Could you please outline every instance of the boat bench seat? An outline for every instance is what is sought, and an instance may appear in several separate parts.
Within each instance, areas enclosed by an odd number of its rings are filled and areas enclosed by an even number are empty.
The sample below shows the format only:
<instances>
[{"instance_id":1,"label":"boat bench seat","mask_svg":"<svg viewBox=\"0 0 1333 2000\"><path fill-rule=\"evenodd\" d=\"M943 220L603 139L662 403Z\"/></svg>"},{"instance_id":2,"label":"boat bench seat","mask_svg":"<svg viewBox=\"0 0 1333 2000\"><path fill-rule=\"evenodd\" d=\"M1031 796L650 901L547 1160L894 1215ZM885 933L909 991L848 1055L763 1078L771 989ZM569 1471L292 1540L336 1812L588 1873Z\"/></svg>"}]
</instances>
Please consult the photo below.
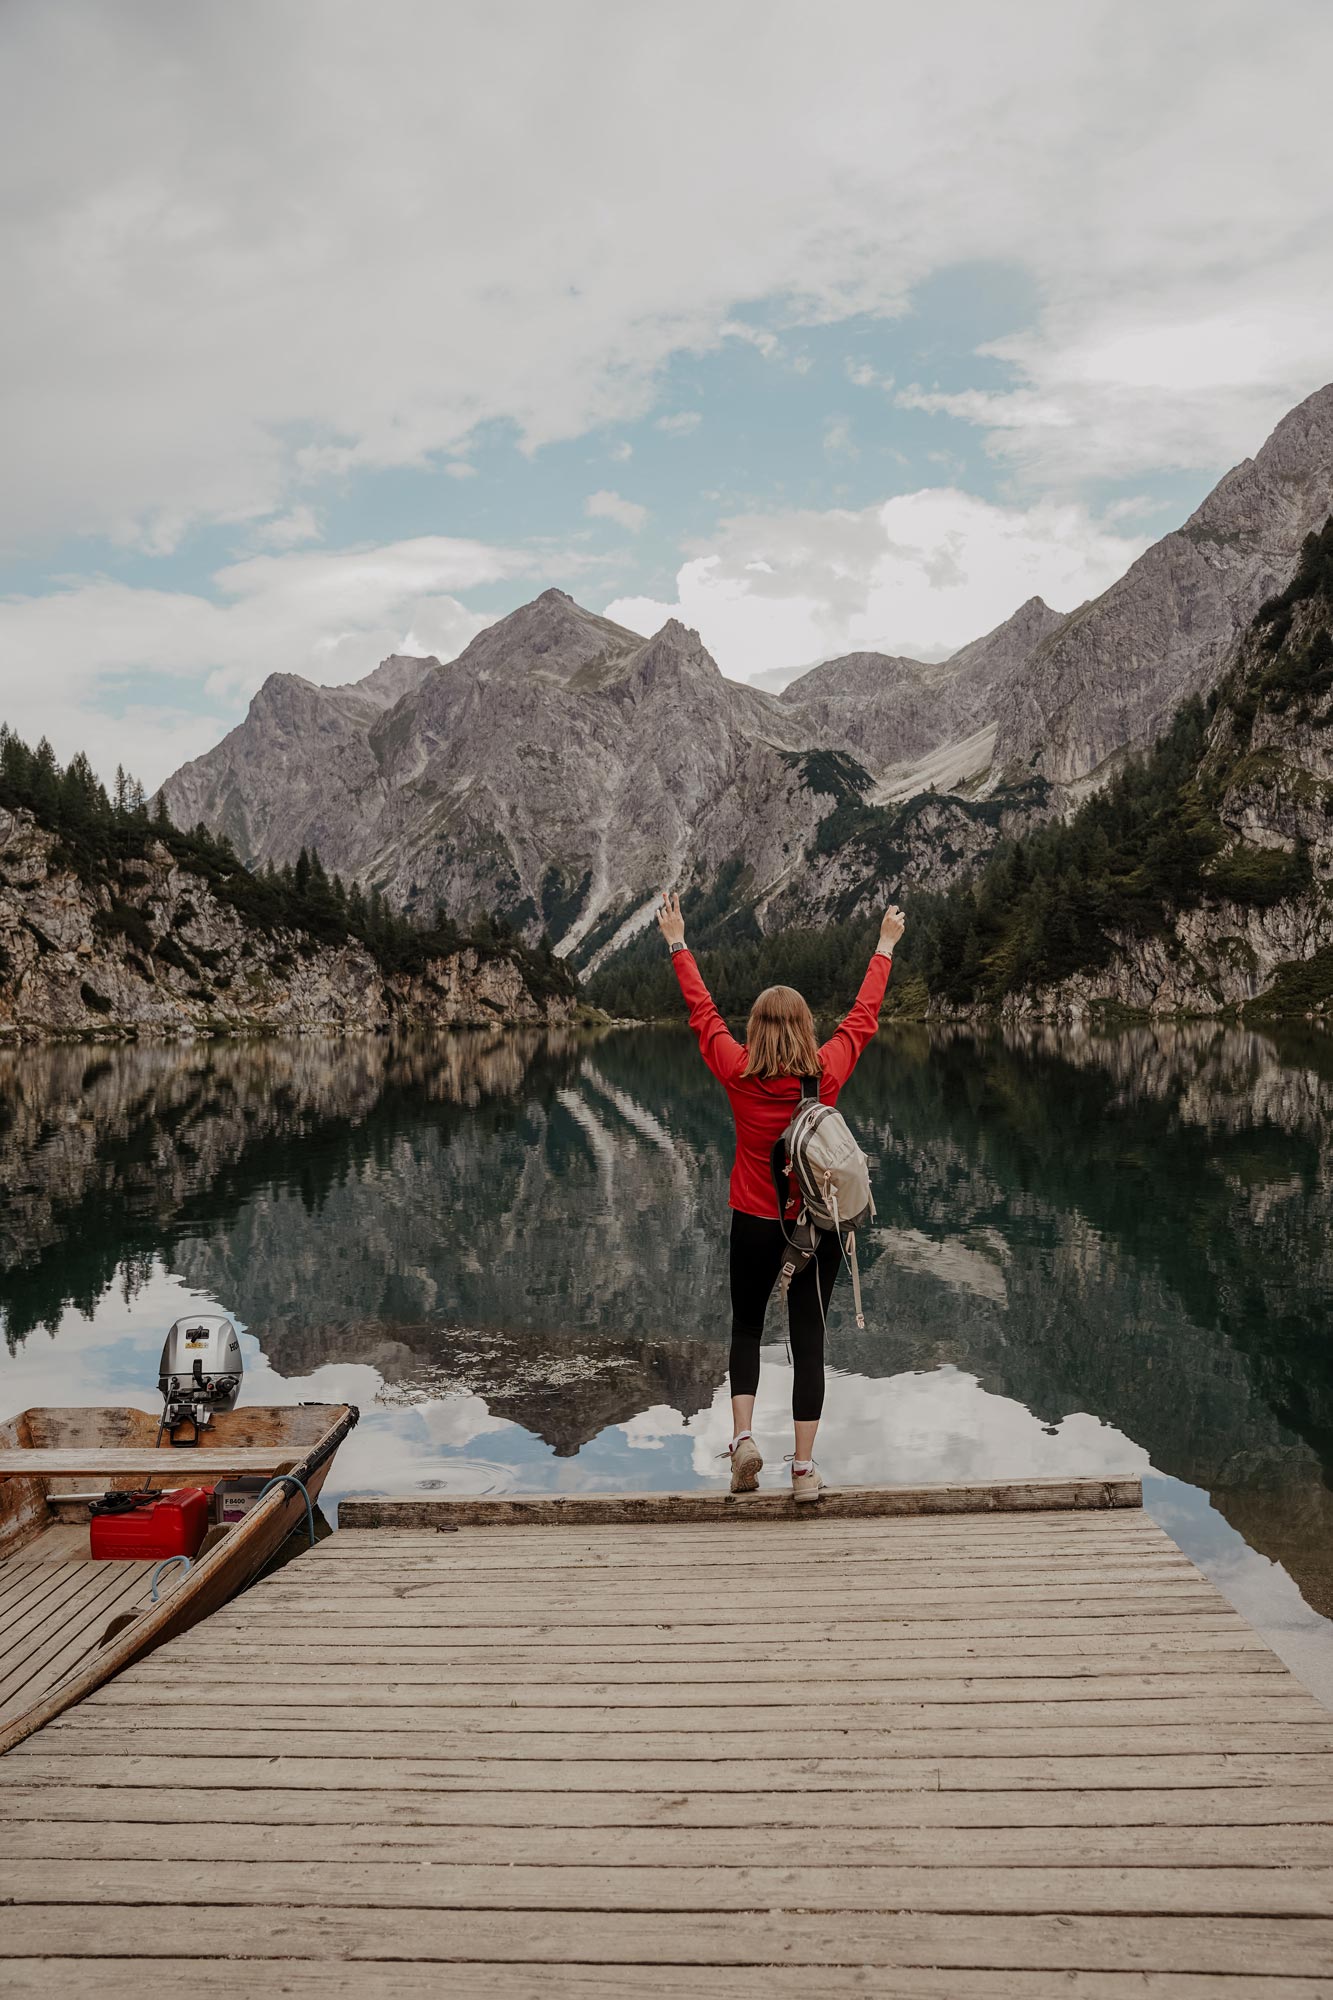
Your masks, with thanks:
<instances>
[{"instance_id":1,"label":"boat bench seat","mask_svg":"<svg viewBox=\"0 0 1333 2000\"><path fill-rule=\"evenodd\" d=\"M162 1474L174 1463L184 1478L205 1466L211 1477L244 1473L282 1473L300 1462L309 1446L201 1446L196 1448L150 1447L44 1447L0 1449L0 1476L110 1476Z\"/></svg>"}]
</instances>

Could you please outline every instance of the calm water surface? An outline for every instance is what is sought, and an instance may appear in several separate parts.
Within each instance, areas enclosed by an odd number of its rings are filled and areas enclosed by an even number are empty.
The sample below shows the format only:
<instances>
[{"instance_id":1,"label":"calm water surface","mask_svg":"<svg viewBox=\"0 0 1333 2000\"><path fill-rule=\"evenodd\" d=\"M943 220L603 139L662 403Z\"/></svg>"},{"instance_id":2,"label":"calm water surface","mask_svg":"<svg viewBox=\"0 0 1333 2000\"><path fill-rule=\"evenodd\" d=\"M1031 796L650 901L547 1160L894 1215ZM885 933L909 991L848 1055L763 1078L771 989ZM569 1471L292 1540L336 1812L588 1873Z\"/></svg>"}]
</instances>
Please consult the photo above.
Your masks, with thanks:
<instances>
[{"instance_id":1,"label":"calm water surface","mask_svg":"<svg viewBox=\"0 0 1333 2000\"><path fill-rule=\"evenodd\" d=\"M0 1052L0 1415L36 1403L132 1402L155 1408L158 1345L171 1319L204 1300L245 1328L246 1400L351 1399L364 1415L330 1475L325 1506L350 1493L673 1488L722 1482L727 1435L725 1210L730 1114L685 1034L662 1030L589 1037L468 1034L400 1044L311 1040ZM863 1248L867 1329L835 1310L821 1465L842 1483L1141 1471L1151 1511L1316 1690L1333 1702L1333 1355L1328 1332L1333 1273L1333 1045L1190 1028L1015 1041L886 1031L864 1058L843 1104L874 1160L879 1225ZM788 1446L789 1367L773 1312L756 1427L771 1465Z\"/></svg>"}]
</instances>

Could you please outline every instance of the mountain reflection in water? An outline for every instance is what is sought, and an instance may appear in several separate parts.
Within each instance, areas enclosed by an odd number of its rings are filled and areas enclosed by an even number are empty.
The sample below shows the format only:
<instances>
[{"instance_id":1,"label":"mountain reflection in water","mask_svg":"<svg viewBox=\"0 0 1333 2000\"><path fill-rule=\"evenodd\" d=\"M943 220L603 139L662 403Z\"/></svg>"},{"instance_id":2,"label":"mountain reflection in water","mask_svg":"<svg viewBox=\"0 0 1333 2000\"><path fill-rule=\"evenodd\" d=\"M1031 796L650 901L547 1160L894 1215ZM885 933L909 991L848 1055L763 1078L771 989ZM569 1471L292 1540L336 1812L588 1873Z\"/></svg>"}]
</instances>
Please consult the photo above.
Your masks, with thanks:
<instances>
[{"instance_id":1,"label":"mountain reflection in water","mask_svg":"<svg viewBox=\"0 0 1333 2000\"><path fill-rule=\"evenodd\" d=\"M347 1394L366 1405L363 1426L340 1456L330 1488L661 1487L714 1478L725 1437L727 1107L684 1033L472 1033L403 1042L296 1040L0 1051L0 1308L8 1339L0 1403L152 1399L155 1342L183 1301L205 1297L248 1328L250 1399ZM1315 1612L1333 1614L1333 1360L1328 1335L1333 1046L1199 1026L1004 1038L887 1030L865 1056L844 1104L874 1161L879 1224L862 1246L867 1330L835 1311L823 1463L843 1481L1151 1469L1149 1504L1259 1622L1292 1628L1291 1646L1321 1648L1333 1688L1333 1642L1278 1573L1245 1561L1241 1541L1286 1572ZM775 1313L760 1410L765 1446L781 1453L789 1379Z\"/></svg>"}]
</instances>

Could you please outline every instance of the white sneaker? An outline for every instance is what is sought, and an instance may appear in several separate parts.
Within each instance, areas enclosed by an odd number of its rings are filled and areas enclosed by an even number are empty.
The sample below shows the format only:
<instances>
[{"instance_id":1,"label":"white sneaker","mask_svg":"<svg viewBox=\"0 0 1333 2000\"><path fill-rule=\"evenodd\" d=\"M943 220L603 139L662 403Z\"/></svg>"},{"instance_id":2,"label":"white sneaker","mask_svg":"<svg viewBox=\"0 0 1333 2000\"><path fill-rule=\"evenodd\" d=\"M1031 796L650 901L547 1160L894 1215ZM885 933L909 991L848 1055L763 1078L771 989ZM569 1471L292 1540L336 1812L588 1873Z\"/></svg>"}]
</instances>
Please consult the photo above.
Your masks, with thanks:
<instances>
[{"instance_id":1,"label":"white sneaker","mask_svg":"<svg viewBox=\"0 0 1333 2000\"><path fill-rule=\"evenodd\" d=\"M823 1489L823 1481L816 1464L812 1460L806 1470L799 1470L793 1459L792 1466L792 1486L793 1498L798 1504L817 1501Z\"/></svg>"},{"instance_id":2,"label":"white sneaker","mask_svg":"<svg viewBox=\"0 0 1333 2000\"><path fill-rule=\"evenodd\" d=\"M758 1486L758 1477L764 1462L753 1437L745 1437L732 1444L722 1456L729 1458L731 1466L731 1491L735 1493L756 1491Z\"/></svg>"}]
</instances>

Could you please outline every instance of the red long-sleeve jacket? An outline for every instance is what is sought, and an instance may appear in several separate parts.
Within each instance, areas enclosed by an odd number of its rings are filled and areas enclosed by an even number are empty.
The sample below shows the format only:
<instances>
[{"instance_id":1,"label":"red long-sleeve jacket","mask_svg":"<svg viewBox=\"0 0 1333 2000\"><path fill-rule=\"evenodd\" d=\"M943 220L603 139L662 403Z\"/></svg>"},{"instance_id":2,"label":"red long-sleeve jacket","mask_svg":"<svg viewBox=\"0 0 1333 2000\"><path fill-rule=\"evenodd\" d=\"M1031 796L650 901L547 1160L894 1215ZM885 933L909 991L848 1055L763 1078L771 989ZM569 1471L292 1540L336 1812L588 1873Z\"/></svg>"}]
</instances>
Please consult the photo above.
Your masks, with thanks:
<instances>
[{"instance_id":1,"label":"red long-sleeve jacket","mask_svg":"<svg viewBox=\"0 0 1333 2000\"><path fill-rule=\"evenodd\" d=\"M710 995L688 947L671 955L704 1061L725 1088L735 1121L737 1143L729 1190L729 1207L751 1215L778 1219L779 1209L771 1169L771 1150L791 1120L800 1097L800 1081L795 1076L760 1080L742 1074L747 1050L730 1033ZM820 1102L833 1106L865 1047L874 1036L891 966L891 958L878 951L871 959L854 1004L832 1036L820 1048Z\"/></svg>"}]
</instances>

